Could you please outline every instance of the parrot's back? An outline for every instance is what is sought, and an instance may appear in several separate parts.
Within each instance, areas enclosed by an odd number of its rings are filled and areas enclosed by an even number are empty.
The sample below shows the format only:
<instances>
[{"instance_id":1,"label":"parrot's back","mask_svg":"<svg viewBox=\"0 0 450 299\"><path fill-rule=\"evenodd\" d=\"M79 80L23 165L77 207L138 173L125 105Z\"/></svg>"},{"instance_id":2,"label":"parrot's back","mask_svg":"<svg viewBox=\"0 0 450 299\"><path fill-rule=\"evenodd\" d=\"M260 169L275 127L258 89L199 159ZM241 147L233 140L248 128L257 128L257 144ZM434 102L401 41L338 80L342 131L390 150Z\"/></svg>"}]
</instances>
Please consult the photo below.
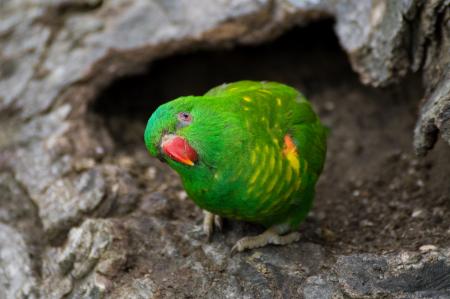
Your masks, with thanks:
<instances>
[{"instance_id":1,"label":"parrot's back","mask_svg":"<svg viewBox=\"0 0 450 299\"><path fill-rule=\"evenodd\" d=\"M229 121L224 128L233 132L232 138L224 138L224 148L226 148L209 167L210 175L202 174L201 179L195 175L182 174L184 185L192 199L201 207L215 214L262 224L268 226L280 223L287 223L294 229L305 218L312 205L316 182L322 170L325 159L327 129L322 125L305 97L293 88L279 83L269 82L242 81L234 83L221 85L209 91L203 96L211 103L216 102L223 105Z\"/></svg>"}]
</instances>

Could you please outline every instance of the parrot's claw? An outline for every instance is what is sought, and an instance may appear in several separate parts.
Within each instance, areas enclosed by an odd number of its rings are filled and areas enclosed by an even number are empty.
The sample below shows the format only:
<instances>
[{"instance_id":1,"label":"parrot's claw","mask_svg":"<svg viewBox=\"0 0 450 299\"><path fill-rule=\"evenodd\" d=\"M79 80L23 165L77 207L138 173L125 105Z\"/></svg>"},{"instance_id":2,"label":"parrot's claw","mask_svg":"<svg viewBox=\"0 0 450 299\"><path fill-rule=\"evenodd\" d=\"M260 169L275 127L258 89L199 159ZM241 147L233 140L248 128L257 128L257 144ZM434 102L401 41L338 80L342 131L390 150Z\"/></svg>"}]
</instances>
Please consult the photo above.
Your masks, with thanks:
<instances>
[{"instance_id":1,"label":"parrot's claw","mask_svg":"<svg viewBox=\"0 0 450 299\"><path fill-rule=\"evenodd\" d=\"M211 240L213 232L214 232L214 226L219 231L223 230L222 229L222 218L218 215L213 214L207 211L204 211L203 228L203 230L207 236L207 240Z\"/></svg>"},{"instance_id":2,"label":"parrot's claw","mask_svg":"<svg viewBox=\"0 0 450 299\"><path fill-rule=\"evenodd\" d=\"M251 249L256 248L263 247L269 244L282 245L286 245L297 241L300 239L300 235L298 232L294 232L284 235L280 235L272 229L268 229L263 233L259 235L251 237L245 237L241 239L232 247L231 252L231 256L238 252L241 252L247 249Z\"/></svg>"}]
</instances>

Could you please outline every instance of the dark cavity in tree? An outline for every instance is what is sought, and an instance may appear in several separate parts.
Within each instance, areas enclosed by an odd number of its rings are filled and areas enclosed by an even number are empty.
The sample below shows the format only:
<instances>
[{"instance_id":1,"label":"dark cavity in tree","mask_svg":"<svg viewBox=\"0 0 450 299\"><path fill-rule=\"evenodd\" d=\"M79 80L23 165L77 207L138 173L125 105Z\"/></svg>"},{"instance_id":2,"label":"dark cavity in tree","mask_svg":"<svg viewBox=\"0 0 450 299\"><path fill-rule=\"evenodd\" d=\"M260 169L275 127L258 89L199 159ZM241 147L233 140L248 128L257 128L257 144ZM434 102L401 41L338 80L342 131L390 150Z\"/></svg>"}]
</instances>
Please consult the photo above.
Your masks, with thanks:
<instances>
[{"instance_id":1,"label":"dark cavity in tree","mask_svg":"<svg viewBox=\"0 0 450 299\"><path fill-rule=\"evenodd\" d=\"M305 95L310 96L316 92L324 82L333 85L338 85L349 77L357 78L352 72L345 54L341 49L333 30L333 22L329 20L313 24L305 28L294 28L272 42L250 46L239 46L233 49L207 50L193 51L158 60L150 64L146 73L119 78L103 91L94 103L93 111L101 115L106 119L111 132L116 141L123 141L123 127L111 127L110 117L125 119L132 123L139 122L144 126L152 112L161 104L181 96L190 95L202 95L211 88L226 82L232 82L240 80L254 80L277 81L292 85L301 90Z\"/></svg>"}]
</instances>

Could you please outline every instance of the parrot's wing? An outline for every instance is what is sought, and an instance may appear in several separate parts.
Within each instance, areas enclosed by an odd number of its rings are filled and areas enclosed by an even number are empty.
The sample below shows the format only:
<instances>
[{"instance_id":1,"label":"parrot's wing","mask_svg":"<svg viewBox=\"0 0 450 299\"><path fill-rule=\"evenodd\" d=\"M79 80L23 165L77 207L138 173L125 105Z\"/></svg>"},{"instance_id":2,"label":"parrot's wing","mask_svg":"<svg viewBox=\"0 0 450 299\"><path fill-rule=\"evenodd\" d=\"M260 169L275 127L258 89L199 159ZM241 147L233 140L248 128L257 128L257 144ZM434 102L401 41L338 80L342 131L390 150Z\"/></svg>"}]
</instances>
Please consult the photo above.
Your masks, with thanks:
<instances>
[{"instance_id":1,"label":"parrot's wing","mask_svg":"<svg viewBox=\"0 0 450 299\"><path fill-rule=\"evenodd\" d=\"M297 100L298 104L296 109L294 109L294 117L291 119L295 119L294 123L291 128L290 131L298 148L300 159L306 160L308 164L308 171L318 177L322 171L325 159L326 147L326 140L328 132L328 129L321 124L320 121L312 109L311 105L304 97L300 95Z\"/></svg>"},{"instance_id":2,"label":"parrot's wing","mask_svg":"<svg viewBox=\"0 0 450 299\"><path fill-rule=\"evenodd\" d=\"M282 111L282 115L279 120L283 123L288 119L291 120L283 124L288 126L288 131L292 136L299 150L300 158L306 160L308 164L309 172L318 177L323 167L325 157L327 130L320 122L306 98L295 89L280 83L265 81L261 82L253 81L241 81L228 84L223 84L212 89L205 94L205 96L229 96L234 94L245 95L252 97L258 96L258 91L264 90L268 90L270 95L275 98L286 99L286 103L291 103L284 106L286 110ZM287 99L293 100L292 102Z\"/></svg>"}]
</instances>

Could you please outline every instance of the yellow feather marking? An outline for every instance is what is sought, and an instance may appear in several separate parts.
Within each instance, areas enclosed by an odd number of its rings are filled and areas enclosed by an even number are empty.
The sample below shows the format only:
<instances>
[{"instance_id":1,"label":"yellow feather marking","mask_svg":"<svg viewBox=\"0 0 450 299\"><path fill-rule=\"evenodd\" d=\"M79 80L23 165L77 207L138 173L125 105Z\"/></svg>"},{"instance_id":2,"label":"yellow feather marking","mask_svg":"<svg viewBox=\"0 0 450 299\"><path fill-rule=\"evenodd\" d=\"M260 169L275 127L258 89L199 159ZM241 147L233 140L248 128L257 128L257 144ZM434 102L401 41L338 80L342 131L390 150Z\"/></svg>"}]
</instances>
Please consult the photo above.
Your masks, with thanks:
<instances>
[{"instance_id":1,"label":"yellow feather marking","mask_svg":"<svg viewBox=\"0 0 450 299\"><path fill-rule=\"evenodd\" d=\"M246 96L245 97L244 95L243 100L247 102L252 102L252 99L250 97Z\"/></svg>"},{"instance_id":2,"label":"yellow feather marking","mask_svg":"<svg viewBox=\"0 0 450 299\"><path fill-rule=\"evenodd\" d=\"M298 191L301 183L301 179L299 178L297 178L295 182L290 189L289 188L281 199L277 204L279 207L279 205L283 205L283 201L284 202L290 198L294 193Z\"/></svg>"},{"instance_id":3,"label":"yellow feather marking","mask_svg":"<svg viewBox=\"0 0 450 299\"><path fill-rule=\"evenodd\" d=\"M272 93L272 92L266 89L261 89L258 91L271 95Z\"/></svg>"},{"instance_id":4,"label":"yellow feather marking","mask_svg":"<svg viewBox=\"0 0 450 299\"><path fill-rule=\"evenodd\" d=\"M292 194L295 190L297 184L297 180L295 183L296 184L291 184L291 188L288 189L282 199L282 201L284 201L288 199Z\"/></svg>"},{"instance_id":5,"label":"yellow feather marking","mask_svg":"<svg viewBox=\"0 0 450 299\"><path fill-rule=\"evenodd\" d=\"M269 193L270 195L275 186L277 182L277 179L274 178L269 184L267 188L268 195Z\"/></svg>"},{"instance_id":6,"label":"yellow feather marking","mask_svg":"<svg viewBox=\"0 0 450 299\"><path fill-rule=\"evenodd\" d=\"M256 170L251 177L249 183L249 187L247 190L247 194L251 194L253 191L256 185L254 184L258 175L258 170ZM257 158L257 152L259 149L257 145L254 150L251 152L250 157L250 161L252 165L255 165Z\"/></svg>"},{"instance_id":7,"label":"yellow feather marking","mask_svg":"<svg viewBox=\"0 0 450 299\"><path fill-rule=\"evenodd\" d=\"M256 161L256 155L255 151L252 151L251 154L250 161L253 166Z\"/></svg>"},{"instance_id":8,"label":"yellow feather marking","mask_svg":"<svg viewBox=\"0 0 450 299\"><path fill-rule=\"evenodd\" d=\"M276 98L277 105L280 106L282 105L281 99L280 98Z\"/></svg>"},{"instance_id":9,"label":"yellow feather marking","mask_svg":"<svg viewBox=\"0 0 450 299\"><path fill-rule=\"evenodd\" d=\"M301 183L301 179L300 175L299 177L296 176L295 175L293 184L291 184L291 188L286 192L284 198L283 196L282 201L286 201L290 196L299 190Z\"/></svg>"},{"instance_id":10,"label":"yellow feather marking","mask_svg":"<svg viewBox=\"0 0 450 299\"><path fill-rule=\"evenodd\" d=\"M264 160L267 161L268 159L268 164L267 162L262 165L263 166L267 166L264 171L264 176L261 178L260 183L261 186L266 186L267 182L273 174L275 166L275 150L273 147L269 147L267 144L264 146L264 150L266 154Z\"/></svg>"},{"instance_id":11,"label":"yellow feather marking","mask_svg":"<svg viewBox=\"0 0 450 299\"><path fill-rule=\"evenodd\" d=\"M302 180L300 175L296 180L294 185L292 191L290 191L291 193L296 192L299 190ZM307 163L306 160L303 166L306 172L307 167Z\"/></svg>"},{"instance_id":12,"label":"yellow feather marking","mask_svg":"<svg viewBox=\"0 0 450 299\"><path fill-rule=\"evenodd\" d=\"M275 196L277 196L283 188L283 184L286 180L278 174L282 173L284 160L283 160L281 154L280 157L279 155L275 161L275 157L273 163L277 162L273 169L270 182L268 182L264 197L261 200L261 205L265 205L267 201ZM271 211L274 205L270 203L270 205L265 208L265 209L260 212L262 213L266 213Z\"/></svg>"},{"instance_id":13,"label":"yellow feather marking","mask_svg":"<svg viewBox=\"0 0 450 299\"><path fill-rule=\"evenodd\" d=\"M291 165L297 174L299 173L300 164L297 156L293 154L292 154L287 157Z\"/></svg>"},{"instance_id":14,"label":"yellow feather marking","mask_svg":"<svg viewBox=\"0 0 450 299\"><path fill-rule=\"evenodd\" d=\"M247 190L247 194L251 194L253 192L255 185L250 185L250 186Z\"/></svg>"},{"instance_id":15,"label":"yellow feather marking","mask_svg":"<svg viewBox=\"0 0 450 299\"><path fill-rule=\"evenodd\" d=\"M263 175L260 179L259 184L260 182L260 186L264 186L272 171L271 163L270 159L273 155L271 151L271 149L266 143L264 146L264 152L263 154L265 159L263 159L264 161L264 163L259 166L264 169ZM267 164L267 160L269 157L269 165Z\"/></svg>"},{"instance_id":16,"label":"yellow feather marking","mask_svg":"<svg viewBox=\"0 0 450 299\"><path fill-rule=\"evenodd\" d=\"M230 91L236 90L239 88L237 87L232 87L227 90Z\"/></svg>"},{"instance_id":17,"label":"yellow feather marking","mask_svg":"<svg viewBox=\"0 0 450 299\"><path fill-rule=\"evenodd\" d=\"M263 154L265 159L263 159L264 163L260 165L259 176L260 174L258 186L266 186L268 181L273 175L276 161L275 158L275 149L266 144L264 145ZM270 192L265 188L260 188L259 192L254 196L258 197L263 196L259 199L262 202L270 197ZM253 190L256 185L251 184L249 190ZM254 179L254 177L252 177L250 182L253 183ZM269 192L269 195L266 194Z\"/></svg>"},{"instance_id":18,"label":"yellow feather marking","mask_svg":"<svg viewBox=\"0 0 450 299\"><path fill-rule=\"evenodd\" d=\"M249 110L249 107L243 107L244 110L247 111Z\"/></svg>"},{"instance_id":19,"label":"yellow feather marking","mask_svg":"<svg viewBox=\"0 0 450 299\"><path fill-rule=\"evenodd\" d=\"M277 160L280 162L279 165L280 172L279 173L280 175L278 179L278 184L276 184L274 190L273 189L273 194L280 194L283 190L285 186L285 185L289 185L289 181L291 180L286 180L286 178L281 176L282 172L283 174L284 169L290 168L290 166L285 164L288 163L288 162L280 157L281 158ZM292 170L289 170L291 173L292 176Z\"/></svg>"},{"instance_id":20,"label":"yellow feather marking","mask_svg":"<svg viewBox=\"0 0 450 299\"><path fill-rule=\"evenodd\" d=\"M282 164L286 163L282 157L281 155L277 157L276 161L276 165L272 176L271 177L273 180L269 183L267 188L267 192L273 194L274 196L280 193L284 187L284 184L288 182L285 177L281 176L282 173L283 175L284 165Z\"/></svg>"},{"instance_id":21,"label":"yellow feather marking","mask_svg":"<svg viewBox=\"0 0 450 299\"><path fill-rule=\"evenodd\" d=\"M287 167L286 172L286 182L290 182L292 177L292 171L291 167Z\"/></svg>"},{"instance_id":22,"label":"yellow feather marking","mask_svg":"<svg viewBox=\"0 0 450 299\"><path fill-rule=\"evenodd\" d=\"M269 165L269 172L272 173L276 170L274 168L275 166L275 158L273 154L273 152L270 156Z\"/></svg>"},{"instance_id":23,"label":"yellow feather marking","mask_svg":"<svg viewBox=\"0 0 450 299\"><path fill-rule=\"evenodd\" d=\"M285 201L290 197L295 189L295 186L291 187L293 188L288 189L285 193L280 195L277 201L267 207L263 210L260 212L263 214L269 212L273 212L274 210L283 206ZM272 194L270 193L269 193L267 194Z\"/></svg>"},{"instance_id":24,"label":"yellow feather marking","mask_svg":"<svg viewBox=\"0 0 450 299\"><path fill-rule=\"evenodd\" d=\"M253 174L250 179L249 182L251 185L254 184L259 175L261 171L261 167L258 167ZM259 153L259 148L257 144L254 151L254 152L256 156L258 151Z\"/></svg>"},{"instance_id":25,"label":"yellow feather marking","mask_svg":"<svg viewBox=\"0 0 450 299\"><path fill-rule=\"evenodd\" d=\"M277 162L276 169L274 164L273 168L274 166L272 173L272 179L269 183L266 190L269 194L272 192L275 186L278 181L278 176L274 174L280 173L279 172L279 168L280 164L279 161L282 159L277 159L278 164ZM271 157L271 163L275 164L275 158L273 157ZM273 159L273 163L272 161Z\"/></svg>"},{"instance_id":26,"label":"yellow feather marking","mask_svg":"<svg viewBox=\"0 0 450 299\"><path fill-rule=\"evenodd\" d=\"M300 163L298 157L297 149L292 139L289 135L285 135L284 138L284 144L283 153L289 162L289 163L294 170L297 174L299 173Z\"/></svg>"}]
</instances>

